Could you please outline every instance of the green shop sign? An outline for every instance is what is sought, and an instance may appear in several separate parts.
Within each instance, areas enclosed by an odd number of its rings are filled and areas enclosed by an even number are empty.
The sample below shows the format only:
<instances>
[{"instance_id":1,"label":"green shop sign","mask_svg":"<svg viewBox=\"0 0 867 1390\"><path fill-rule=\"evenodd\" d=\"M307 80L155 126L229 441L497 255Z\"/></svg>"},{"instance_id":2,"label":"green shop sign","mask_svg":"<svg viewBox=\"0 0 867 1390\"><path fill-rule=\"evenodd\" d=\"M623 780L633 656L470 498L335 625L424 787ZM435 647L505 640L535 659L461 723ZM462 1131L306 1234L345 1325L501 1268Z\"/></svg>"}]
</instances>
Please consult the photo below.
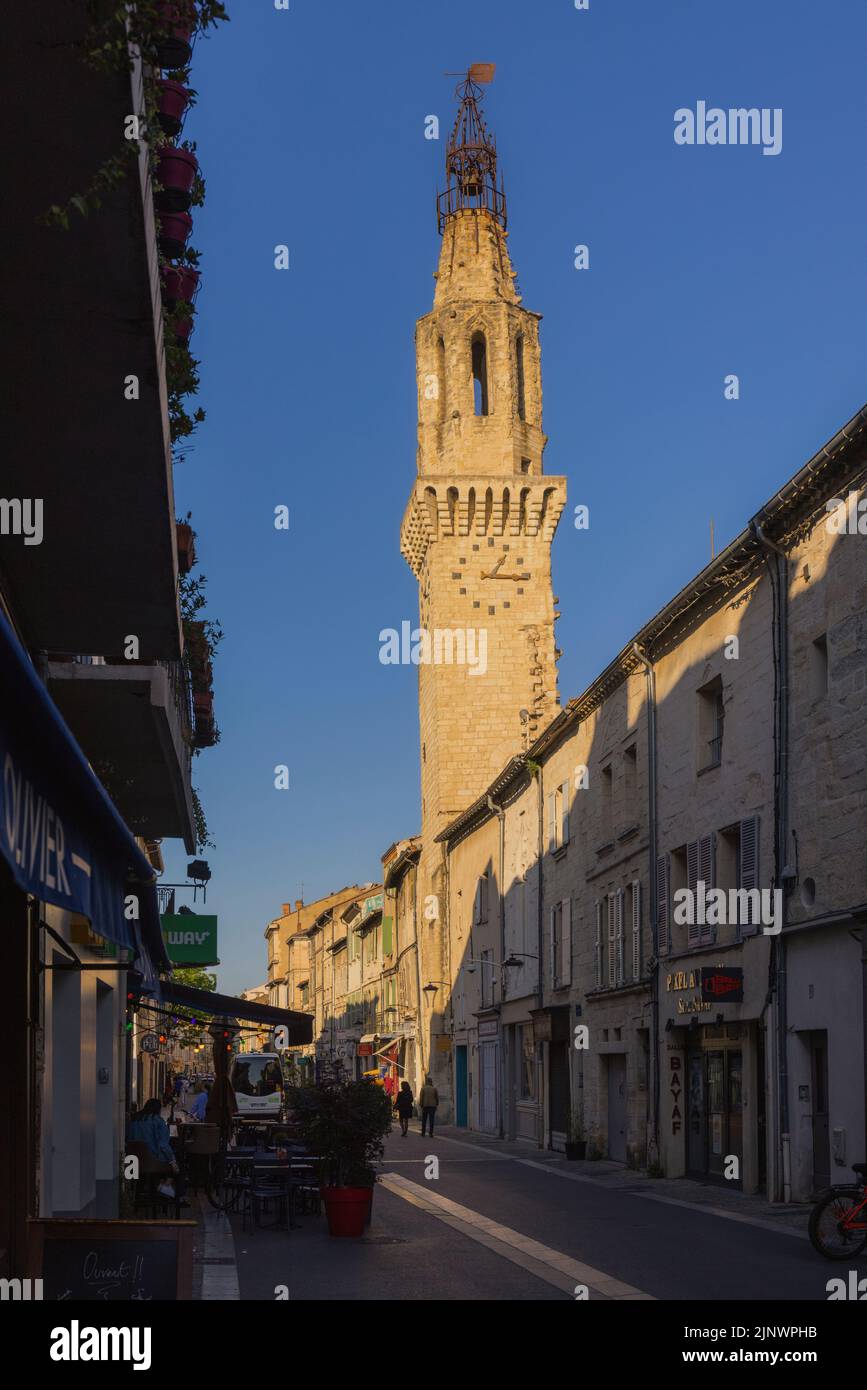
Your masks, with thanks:
<instances>
[{"instance_id":1,"label":"green shop sign","mask_svg":"<svg viewBox=\"0 0 867 1390\"><path fill-rule=\"evenodd\" d=\"M217 925L218 919L216 915L183 914L168 914L161 917L162 931L168 955L173 964L204 966L220 964L217 950Z\"/></svg>"}]
</instances>

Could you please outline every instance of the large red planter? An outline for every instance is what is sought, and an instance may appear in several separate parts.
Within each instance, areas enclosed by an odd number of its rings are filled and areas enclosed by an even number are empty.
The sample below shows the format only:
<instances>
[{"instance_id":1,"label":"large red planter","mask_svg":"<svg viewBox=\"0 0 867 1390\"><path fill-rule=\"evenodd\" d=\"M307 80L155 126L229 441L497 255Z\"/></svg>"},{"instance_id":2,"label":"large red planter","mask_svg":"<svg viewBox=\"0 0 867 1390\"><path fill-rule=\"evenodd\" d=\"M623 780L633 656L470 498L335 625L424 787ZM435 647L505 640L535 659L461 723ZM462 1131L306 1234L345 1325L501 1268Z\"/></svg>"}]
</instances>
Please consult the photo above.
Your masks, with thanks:
<instances>
[{"instance_id":1,"label":"large red planter","mask_svg":"<svg viewBox=\"0 0 867 1390\"><path fill-rule=\"evenodd\" d=\"M162 294L167 306L171 309L179 300L191 304L199 284L200 272L189 266L183 265L174 266L164 265L161 268Z\"/></svg>"},{"instance_id":2,"label":"large red planter","mask_svg":"<svg viewBox=\"0 0 867 1390\"><path fill-rule=\"evenodd\" d=\"M321 1187L320 1192L325 1206L330 1236L357 1238L362 1236L368 1220L372 1198L372 1189L368 1187Z\"/></svg>"},{"instance_id":3,"label":"large red planter","mask_svg":"<svg viewBox=\"0 0 867 1390\"><path fill-rule=\"evenodd\" d=\"M192 219L188 212L177 212L173 213L161 212L159 218L159 227L158 240L160 249L167 258L172 259L176 258L182 254L188 238L192 229Z\"/></svg>"},{"instance_id":4,"label":"large red planter","mask_svg":"<svg viewBox=\"0 0 867 1390\"><path fill-rule=\"evenodd\" d=\"M158 117L161 128L167 135L176 136L181 128L185 111L190 100L188 89L179 82L168 79L159 79L157 85L159 92L159 106Z\"/></svg>"},{"instance_id":5,"label":"large red planter","mask_svg":"<svg viewBox=\"0 0 867 1390\"><path fill-rule=\"evenodd\" d=\"M156 206L161 210L175 212L188 210L192 201L192 190L199 162L191 151L166 144L160 151L157 172L157 181L163 186L155 195Z\"/></svg>"},{"instance_id":6,"label":"large red planter","mask_svg":"<svg viewBox=\"0 0 867 1390\"><path fill-rule=\"evenodd\" d=\"M191 39L196 20L195 7L191 0L157 0L157 20L158 30L155 39L157 62L162 69L185 68L189 62L192 54Z\"/></svg>"}]
</instances>

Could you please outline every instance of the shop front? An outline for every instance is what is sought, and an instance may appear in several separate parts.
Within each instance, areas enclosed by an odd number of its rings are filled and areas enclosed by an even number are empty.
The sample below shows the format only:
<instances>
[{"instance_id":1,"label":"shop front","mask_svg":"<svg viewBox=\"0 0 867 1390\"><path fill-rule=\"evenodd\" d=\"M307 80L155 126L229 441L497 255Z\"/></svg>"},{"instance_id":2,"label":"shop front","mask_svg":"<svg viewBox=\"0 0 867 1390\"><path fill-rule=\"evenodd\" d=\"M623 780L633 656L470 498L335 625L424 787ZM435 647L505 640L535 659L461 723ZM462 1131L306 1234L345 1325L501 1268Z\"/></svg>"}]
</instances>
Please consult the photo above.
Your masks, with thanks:
<instances>
[{"instance_id":1,"label":"shop front","mask_svg":"<svg viewBox=\"0 0 867 1390\"><path fill-rule=\"evenodd\" d=\"M765 1181L765 1093L761 971L725 960L710 962L707 957L689 960L661 976L661 1118L660 1148L665 1174L714 1181L749 1192L759 1191Z\"/></svg>"}]
</instances>

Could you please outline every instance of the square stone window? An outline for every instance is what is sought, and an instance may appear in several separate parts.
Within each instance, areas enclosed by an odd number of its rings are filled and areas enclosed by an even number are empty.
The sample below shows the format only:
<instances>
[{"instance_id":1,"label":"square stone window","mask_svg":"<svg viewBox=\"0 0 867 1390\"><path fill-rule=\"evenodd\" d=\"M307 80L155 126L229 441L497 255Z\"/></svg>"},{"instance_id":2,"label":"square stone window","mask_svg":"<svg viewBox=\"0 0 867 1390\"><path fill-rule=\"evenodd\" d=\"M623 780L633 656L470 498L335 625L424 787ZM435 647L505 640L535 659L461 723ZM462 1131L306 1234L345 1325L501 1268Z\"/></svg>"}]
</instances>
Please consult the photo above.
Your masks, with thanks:
<instances>
[{"instance_id":1,"label":"square stone window","mask_svg":"<svg viewBox=\"0 0 867 1390\"><path fill-rule=\"evenodd\" d=\"M503 607L507 609L510 608L510 601L504 601L503 603Z\"/></svg>"},{"instance_id":2,"label":"square stone window","mask_svg":"<svg viewBox=\"0 0 867 1390\"><path fill-rule=\"evenodd\" d=\"M479 601L473 601L473 608L477 609L481 606Z\"/></svg>"},{"instance_id":3,"label":"square stone window","mask_svg":"<svg viewBox=\"0 0 867 1390\"><path fill-rule=\"evenodd\" d=\"M517 593L518 595L522 595L524 594L524 590L521 586L517 588Z\"/></svg>"},{"instance_id":4,"label":"square stone window","mask_svg":"<svg viewBox=\"0 0 867 1390\"><path fill-rule=\"evenodd\" d=\"M459 589L459 594L461 595L465 595L467 594L467 590L464 586Z\"/></svg>"},{"instance_id":5,"label":"square stone window","mask_svg":"<svg viewBox=\"0 0 867 1390\"><path fill-rule=\"evenodd\" d=\"M494 615L495 613L495 606L492 605L488 607L488 614L490 615Z\"/></svg>"}]
</instances>

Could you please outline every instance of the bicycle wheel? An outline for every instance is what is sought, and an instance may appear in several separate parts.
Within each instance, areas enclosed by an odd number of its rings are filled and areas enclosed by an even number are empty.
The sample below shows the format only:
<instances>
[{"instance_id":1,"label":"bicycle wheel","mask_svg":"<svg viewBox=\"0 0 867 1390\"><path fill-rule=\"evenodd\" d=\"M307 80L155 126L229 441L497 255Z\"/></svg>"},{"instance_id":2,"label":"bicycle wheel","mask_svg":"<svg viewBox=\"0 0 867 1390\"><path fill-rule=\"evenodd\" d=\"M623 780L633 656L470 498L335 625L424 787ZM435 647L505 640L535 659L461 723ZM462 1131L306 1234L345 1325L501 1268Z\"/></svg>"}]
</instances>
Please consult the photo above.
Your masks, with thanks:
<instances>
[{"instance_id":1,"label":"bicycle wheel","mask_svg":"<svg viewBox=\"0 0 867 1390\"><path fill-rule=\"evenodd\" d=\"M867 1205L864 1192L860 1188L847 1189L837 1189L827 1192L816 1204L810 1214L808 1229L811 1242L818 1253L831 1260L846 1260L858 1255L867 1245L867 1233L864 1229L846 1230L846 1218L859 1207L865 1208L858 1215L859 1226L867 1221Z\"/></svg>"}]
</instances>

